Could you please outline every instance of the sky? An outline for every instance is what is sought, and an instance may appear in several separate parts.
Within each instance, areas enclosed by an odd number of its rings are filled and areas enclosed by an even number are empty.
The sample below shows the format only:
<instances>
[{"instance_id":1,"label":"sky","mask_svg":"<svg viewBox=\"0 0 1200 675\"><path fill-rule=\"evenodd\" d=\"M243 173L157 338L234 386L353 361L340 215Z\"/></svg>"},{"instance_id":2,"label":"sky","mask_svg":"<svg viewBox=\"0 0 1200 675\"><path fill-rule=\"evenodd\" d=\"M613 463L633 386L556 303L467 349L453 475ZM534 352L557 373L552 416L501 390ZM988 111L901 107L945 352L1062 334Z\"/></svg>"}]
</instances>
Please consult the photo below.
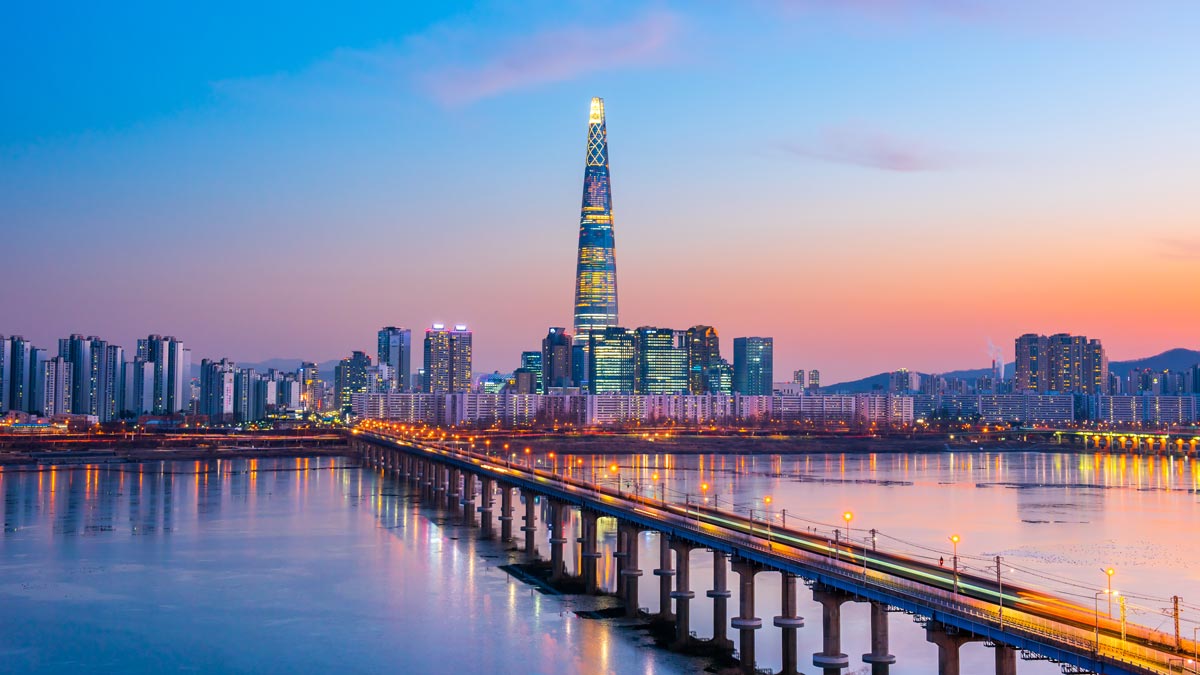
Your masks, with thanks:
<instances>
[{"instance_id":1,"label":"sky","mask_svg":"<svg viewBox=\"0 0 1200 675\"><path fill-rule=\"evenodd\" d=\"M378 327L465 323L475 332L475 371L512 370L522 350L537 349L548 326L570 326L588 108L592 95L606 99L622 325L717 326L727 359L735 336L774 336L776 380L817 367L827 383L903 367L924 372L988 366L994 347L1011 360L1015 336L1028 332L1069 332L1101 338L1114 361L1197 344L1200 234L1200 2L1181 1L777 0L599 3L540 3L17 3L0 20L0 247L0 334L21 334L44 347L75 331L126 344L150 333L177 335L201 358L326 360L373 348Z\"/></svg>"}]
</instances>

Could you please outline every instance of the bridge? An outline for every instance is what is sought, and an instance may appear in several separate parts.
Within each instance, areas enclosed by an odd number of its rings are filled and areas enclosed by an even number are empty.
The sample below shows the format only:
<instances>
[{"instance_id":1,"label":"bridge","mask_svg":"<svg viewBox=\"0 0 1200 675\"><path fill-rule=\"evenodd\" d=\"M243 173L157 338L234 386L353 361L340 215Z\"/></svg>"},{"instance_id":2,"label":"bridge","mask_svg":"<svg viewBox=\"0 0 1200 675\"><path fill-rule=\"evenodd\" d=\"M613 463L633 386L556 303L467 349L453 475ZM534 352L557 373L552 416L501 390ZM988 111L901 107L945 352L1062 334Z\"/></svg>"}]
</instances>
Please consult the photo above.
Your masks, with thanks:
<instances>
[{"instance_id":1,"label":"bridge","mask_svg":"<svg viewBox=\"0 0 1200 675\"><path fill-rule=\"evenodd\" d=\"M792 529L702 505L673 503L560 475L459 446L433 444L395 434L382 427L352 429L347 442L364 463L419 486L421 498L461 509L464 522L482 528L483 537L494 537L495 498L499 496L500 539L512 540L516 492L524 501L524 552L536 560L537 499L548 503L551 582L566 580L564 547L573 540L582 547L579 575L586 593L598 593L598 518L614 518L617 523L617 593L628 617L640 617L638 586L644 571L639 560L638 533L659 532L659 608L656 619L674 622L675 648L689 648L697 643L690 630L690 601L696 596L688 578L692 550L707 550L713 557L713 587L705 592L713 601L714 635L707 646L733 652L728 627L738 631L737 657L745 673L756 673L755 632L763 627L763 619L755 615L755 575L773 571L782 574L782 614L771 621L783 634L783 675L798 674L797 632L805 623L797 613L797 579L808 585L822 609L822 650L812 655L812 663L827 675L836 675L851 662L841 647L841 608L847 601L871 604L871 652L861 657L878 675L896 660L888 651L888 615L904 611L925 627L927 640L938 648L938 675L960 675L959 648L967 642L982 641L995 649L995 675L1015 675L1017 659L1054 661L1068 674L1137 675L1198 672L1195 642L1180 638L1177 619L1173 635L1108 617L1093 609L1037 590L962 572L956 558L951 568L925 563L908 555ZM736 615L730 620L728 570L738 574L739 600ZM566 530L567 515L576 508L580 515L579 537Z\"/></svg>"}]
</instances>

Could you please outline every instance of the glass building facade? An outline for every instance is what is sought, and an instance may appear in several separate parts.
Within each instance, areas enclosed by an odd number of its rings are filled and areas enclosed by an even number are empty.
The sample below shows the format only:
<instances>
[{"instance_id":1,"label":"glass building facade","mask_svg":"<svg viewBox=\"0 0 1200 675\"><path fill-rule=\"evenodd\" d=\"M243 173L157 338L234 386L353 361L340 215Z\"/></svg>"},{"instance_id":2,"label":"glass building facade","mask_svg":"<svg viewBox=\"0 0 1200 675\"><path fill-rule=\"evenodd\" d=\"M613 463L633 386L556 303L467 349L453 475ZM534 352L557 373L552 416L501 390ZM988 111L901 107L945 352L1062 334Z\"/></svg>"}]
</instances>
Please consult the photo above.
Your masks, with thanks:
<instances>
[{"instance_id":1,"label":"glass building facade","mask_svg":"<svg viewBox=\"0 0 1200 675\"><path fill-rule=\"evenodd\" d=\"M587 345L592 332L617 325L617 293L613 225L604 103L601 98L593 98L590 106L585 172L580 222L574 312L575 341L577 345Z\"/></svg>"},{"instance_id":2,"label":"glass building facade","mask_svg":"<svg viewBox=\"0 0 1200 675\"><path fill-rule=\"evenodd\" d=\"M734 339L734 377L733 386L735 393L747 395L771 395L773 391L773 339L769 337L742 337Z\"/></svg>"},{"instance_id":3,"label":"glass building facade","mask_svg":"<svg viewBox=\"0 0 1200 675\"><path fill-rule=\"evenodd\" d=\"M641 327L636 330L636 356L635 391L639 394L684 394L688 392L687 354L684 348L678 344L677 331L665 328Z\"/></svg>"},{"instance_id":4,"label":"glass building facade","mask_svg":"<svg viewBox=\"0 0 1200 675\"><path fill-rule=\"evenodd\" d=\"M616 393L629 394L635 392L635 360L637 340L635 331L619 327L608 327L590 332L588 346L590 354L589 365L589 392L593 394Z\"/></svg>"}]
</instances>

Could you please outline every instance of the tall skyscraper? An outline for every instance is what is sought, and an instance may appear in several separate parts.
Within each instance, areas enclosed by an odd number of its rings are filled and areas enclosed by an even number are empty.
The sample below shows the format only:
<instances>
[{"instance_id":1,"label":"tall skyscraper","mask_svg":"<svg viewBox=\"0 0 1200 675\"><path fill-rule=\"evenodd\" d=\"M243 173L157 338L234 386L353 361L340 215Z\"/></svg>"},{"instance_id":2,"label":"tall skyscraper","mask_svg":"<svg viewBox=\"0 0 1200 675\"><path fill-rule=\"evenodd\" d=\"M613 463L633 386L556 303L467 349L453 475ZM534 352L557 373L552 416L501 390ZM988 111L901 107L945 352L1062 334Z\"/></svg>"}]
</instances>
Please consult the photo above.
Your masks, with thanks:
<instances>
[{"instance_id":1,"label":"tall skyscraper","mask_svg":"<svg viewBox=\"0 0 1200 675\"><path fill-rule=\"evenodd\" d=\"M573 367L573 353L571 337L562 327L551 327L542 342L542 372L541 381L544 389L569 387L574 386L580 381L587 378L575 378Z\"/></svg>"},{"instance_id":2,"label":"tall skyscraper","mask_svg":"<svg viewBox=\"0 0 1200 675\"><path fill-rule=\"evenodd\" d=\"M0 413L9 410L9 388L10 384L11 350L11 346L9 340L0 334Z\"/></svg>"},{"instance_id":3,"label":"tall skyscraper","mask_svg":"<svg viewBox=\"0 0 1200 675\"><path fill-rule=\"evenodd\" d=\"M718 334L714 327L703 325L697 325L687 330L685 336L688 378L688 389L691 394L702 394L712 392L708 385L709 377L709 370L721 360Z\"/></svg>"},{"instance_id":4,"label":"tall skyscraper","mask_svg":"<svg viewBox=\"0 0 1200 675\"><path fill-rule=\"evenodd\" d=\"M574 314L575 344L587 346L592 332L617 325L618 319L617 291L613 223L605 113L603 99L593 97L590 108L582 204L580 222Z\"/></svg>"},{"instance_id":5,"label":"tall skyscraper","mask_svg":"<svg viewBox=\"0 0 1200 675\"><path fill-rule=\"evenodd\" d=\"M589 363L588 386L591 394L615 393L632 394L635 390L635 370L636 338L634 331L619 327L609 327L593 331L589 334L588 350L590 354Z\"/></svg>"},{"instance_id":6,"label":"tall skyscraper","mask_svg":"<svg viewBox=\"0 0 1200 675\"><path fill-rule=\"evenodd\" d=\"M735 393L747 395L771 395L773 391L773 337L743 337L734 339L734 380L733 385Z\"/></svg>"},{"instance_id":7,"label":"tall skyscraper","mask_svg":"<svg viewBox=\"0 0 1200 675\"><path fill-rule=\"evenodd\" d=\"M412 342L411 331L406 328L386 327L378 332L377 364L391 367L392 388L401 392L410 390Z\"/></svg>"},{"instance_id":8,"label":"tall skyscraper","mask_svg":"<svg viewBox=\"0 0 1200 675\"><path fill-rule=\"evenodd\" d=\"M688 392L689 380L687 350L678 343L677 332L671 329L643 326L635 330L635 392L639 394L683 394Z\"/></svg>"},{"instance_id":9,"label":"tall skyscraper","mask_svg":"<svg viewBox=\"0 0 1200 675\"><path fill-rule=\"evenodd\" d=\"M455 325L453 330L448 329L442 324L433 324L432 328L427 329L424 344L424 377L423 390L427 392L471 392L472 358L472 334L464 324Z\"/></svg>"}]
</instances>

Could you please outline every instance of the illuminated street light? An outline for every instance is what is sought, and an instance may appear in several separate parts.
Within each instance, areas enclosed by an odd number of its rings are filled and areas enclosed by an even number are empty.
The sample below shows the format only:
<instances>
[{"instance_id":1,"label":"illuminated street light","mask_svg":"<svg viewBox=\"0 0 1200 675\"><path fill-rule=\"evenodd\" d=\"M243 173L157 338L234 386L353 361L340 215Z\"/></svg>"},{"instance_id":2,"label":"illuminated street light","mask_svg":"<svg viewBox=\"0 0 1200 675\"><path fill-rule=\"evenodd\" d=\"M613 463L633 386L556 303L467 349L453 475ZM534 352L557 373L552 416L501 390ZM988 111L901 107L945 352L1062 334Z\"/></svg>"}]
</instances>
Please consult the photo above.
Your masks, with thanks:
<instances>
[{"instance_id":1,"label":"illuminated street light","mask_svg":"<svg viewBox=\"0 0 1200 675\"><path fill-rule=\"evenodd\" d=\"M847 531L846 538L849 543L851 538L850 531L850 524L853 518L853 513L849 511L843 512L843 518L846 524Z\"/></svg>"},{"instance_id":2,"label":"illuminated street light","mask_svg":"<svg viewBox=\"0 0 1200 675\"><path fill-rule=\"evenodd\" d=\"M959 576L958 567L957 546L960 541L959 535L955 534L949 538L953 545L953 556L952 560L953 564L954 582L954 593L956 596L959 592Z\"/></svg>"},{"instance_id":3,"label":"illuminated street light","mask_svg":"<svg viewBox=\"0 0 1200 675\"><path fill-rule=\"evenodd\" d=\"M1112 599L1113 595L1111 579L1115 571L1112 567L1101 570L1106 574L1107 580L1108 608L1108 618L1112 619Z\"/></svg>"}]
</instances>

